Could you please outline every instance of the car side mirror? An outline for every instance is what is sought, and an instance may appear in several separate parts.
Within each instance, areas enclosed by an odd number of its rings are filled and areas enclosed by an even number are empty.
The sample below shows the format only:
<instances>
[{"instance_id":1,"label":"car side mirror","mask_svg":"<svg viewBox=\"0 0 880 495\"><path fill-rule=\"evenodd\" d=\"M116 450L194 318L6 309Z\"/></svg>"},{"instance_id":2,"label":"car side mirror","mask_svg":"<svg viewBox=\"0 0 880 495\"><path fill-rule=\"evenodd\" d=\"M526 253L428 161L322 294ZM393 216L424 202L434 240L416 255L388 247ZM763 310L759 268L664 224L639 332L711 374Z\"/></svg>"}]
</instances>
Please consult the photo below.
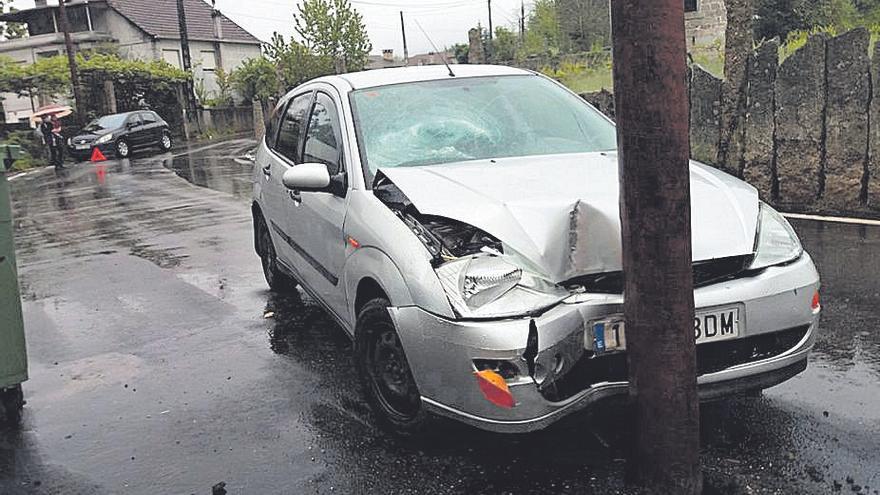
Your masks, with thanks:
<instances>
[{"instance_id":1,"label":"car side mirror","mask_svg":"<svg viewBox=\"0 0 880 495\"><path fill-rule=\"evenodd\" d=\"M319 163L304 163L292 167L285 171L282 177L282 182L288 189L300 191L319 191L326 190L330 184L331 179L326 165Z\"/></svg>"}]
</instances>

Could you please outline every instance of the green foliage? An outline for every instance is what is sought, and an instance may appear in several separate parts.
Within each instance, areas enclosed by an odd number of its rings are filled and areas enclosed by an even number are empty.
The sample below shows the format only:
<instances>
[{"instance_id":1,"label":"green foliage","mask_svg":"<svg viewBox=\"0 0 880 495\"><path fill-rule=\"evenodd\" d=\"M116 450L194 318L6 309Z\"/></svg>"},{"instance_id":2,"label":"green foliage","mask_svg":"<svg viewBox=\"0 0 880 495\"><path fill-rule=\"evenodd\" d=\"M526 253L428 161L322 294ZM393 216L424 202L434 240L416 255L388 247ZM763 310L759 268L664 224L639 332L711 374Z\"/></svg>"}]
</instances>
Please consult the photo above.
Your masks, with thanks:
<instances>
[{"instance_id":1,"label":"green foliage","mask_svg":"<svg viewBox=\"0 0 880 495\"><path fill-rule=\"evenodd\" d=\"M280 93L314 78L334 73L334 59L328 55L317 54L305 45L296 41L292 37L288 43L280 34L274 33L270 43L265 48L267 57L272 65L276 68L276 76L280 85Z\"/></svg>"},{"instance_id":2,"label":"green foliage","mask_svg":"<svg viewBox=\"0 0 880 495\"><path fill-rule=\"evenodd\" d=\"M459 43L454 45L453 45L451 49L457 62L460 64L464 64L468 63L469 44L465 43Z\"/></svg>"},{"instance_id":3,"label":"green foliage","mask_svg":"<svg viewBox=\"0 0 880 495\"><path fill-rule=\"evenodd\" d=\"M755 34L757 39L769 39L775 37L788 41L793 32L796 39L803 38L803 31L807 33L829 29L834 29L842 32L858 26L872 27L880 25L880 0L756 0L756 13Z\"/></svg>"},{"instance_id":4,"label":"green foliage","mask_svg":"<svg viewBox=\"0 0 880 495\"><path fill-rule=\"evenodd\" d=\"M361 14L350 5L349 0L306 0L298 7L299 13L294 15L295 29L304 41L304 45L319 56L337 60L343 60L346 71L358 71L365 67L369 53L372 48Z\"/></svg>"},{"instance_id":5,"label":"green foliage","mask_svg":"<svg viewBox=\"0 0 880 495\"><path fill-rule=\"evenodd\" d=\"M522 48L523 56L534 55L547 55L554 56L562 52L567 43L561 28L555 0L536 0L527 21L527 27Z\"/></svg>"},{"instance_id":6,"label":"green foliage","mask_svg":"<svg viewBox=\"0 0 880 495\"><path fill-rule=\"evenodd\" d=\"M510 61L515 59L518 46L518 35L508 28L499 26L495 30L494 37L492 41L492 51L493 61Z\"/></svg>"},{"instance_id":7,"label":"green foliage","mask_svg":"<svg viewBox=\"0 0 880 495\"><path fill-rule=\"evenodd\" d=\"M172 127L179 128L182 121L178 92L182 85L192 80L190 74L161 60L146 61L121 59L114 55L92 53L88 59L78 56L84 98L88 103L86 117L93 118L110 112L110 108L98 106L97 102L106 102L104 95L104 81L113 81L118 112L123 112L148 107L160 114Z\"/></svg>"},{"instance_id":8,"label":"green foliage","mask_svg":"<svg viewBox=\"0 0 880 495\"><path fill-rule=\"evenodd\" d=\"M218 87L217 98L219 106L232 106L234 103L232 95L232 83L231 74L226 72L222 67L217 67L215 74L216 83Z\"/></svg>"},{"instance_id":9,"label":"green foliage","mask_svg":"<svg viewBox=\"0 0 880 495\"><path fill-rule=\"evenodd\" d=\"M594 51L597 46L601 49L611 44L610 19L610 9L608 0L556 0L556 7L561 28L569 44L567 51Z\"/></svg>"},{"instance_id":10,"label":"green foliage","mask_svg":"<svg viewBox=\"0 0 880 495\"><path fill-rule=\"evenodd\" d=\"M26 24L22 23L0 23L0 41L5 40L19 39L26 37L28 33ZM13 2L9 1L0 0L0 12L9 13L19 10L9 5Z\"/></svg>"},{"instance_id":11,"label":"green foliage","mask_svg":"<svg viewBox=\"0 0 880 495\"><path fill-rule=\"evenodd\" d=\"M47 153L42 142L34 131L22 130L18 130L7 133L8 134L1 144L20 145L24 152L24 156L16 160L13 164L13 169L21 171L29 169L39 165L44 165L48 159Z\"/></svg>"},{"instance_id":12,"label":"green foliage","mask_svg":"<svg viewBox=\"0 0 880 495\"><path fill-rule=\"evenodd\" d=\"M230 75L232 86L247 102L256 99L263 101L279 93L279 82L276 76L276 68L266 57L259 57L246 60Z\"/></svg>"}]
</instances>

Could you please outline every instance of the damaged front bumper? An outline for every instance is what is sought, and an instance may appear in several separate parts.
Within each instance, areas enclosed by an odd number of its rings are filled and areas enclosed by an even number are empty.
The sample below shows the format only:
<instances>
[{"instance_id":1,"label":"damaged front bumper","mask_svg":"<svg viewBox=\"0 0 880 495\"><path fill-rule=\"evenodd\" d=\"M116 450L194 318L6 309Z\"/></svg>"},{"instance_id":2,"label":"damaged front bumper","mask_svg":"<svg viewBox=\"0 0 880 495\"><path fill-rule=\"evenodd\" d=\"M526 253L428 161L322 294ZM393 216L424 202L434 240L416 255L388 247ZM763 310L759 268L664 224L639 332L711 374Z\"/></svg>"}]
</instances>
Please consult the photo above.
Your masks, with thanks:
<instances>
[{"instance_id":1,"label":"damaged front bumper","mask_svg":"<svg viewBox=\"0 0 880 495\"><path fill-rule=\"evenodd\" d=\"M512 433L539 430L606 397L627 394L626 359L623 353L598 355L593 352L590 331L592 322L622 313L623 299L621 295L579 294L539 316L489 321L450 320L427 312L417 307L397 307L388 309L399 333L424 404L435 412L487 430ZM819 283L818 275L809 256L805 254L789 265L769 268L756 275L696 289L694 293L697 309L736 305L740 308L741 327L739 339L698 345L698 386L701 399L707 400L742 391L769 387L787 380L805 368L807 356L814 344L819 313L810 307ZM501 408L485 399L474 378L476 362L509 362L518 372L506 381L516 403L513 408ZM537 345L528 346L530 330L537 338Z\"/></svg>"}]
</instances>

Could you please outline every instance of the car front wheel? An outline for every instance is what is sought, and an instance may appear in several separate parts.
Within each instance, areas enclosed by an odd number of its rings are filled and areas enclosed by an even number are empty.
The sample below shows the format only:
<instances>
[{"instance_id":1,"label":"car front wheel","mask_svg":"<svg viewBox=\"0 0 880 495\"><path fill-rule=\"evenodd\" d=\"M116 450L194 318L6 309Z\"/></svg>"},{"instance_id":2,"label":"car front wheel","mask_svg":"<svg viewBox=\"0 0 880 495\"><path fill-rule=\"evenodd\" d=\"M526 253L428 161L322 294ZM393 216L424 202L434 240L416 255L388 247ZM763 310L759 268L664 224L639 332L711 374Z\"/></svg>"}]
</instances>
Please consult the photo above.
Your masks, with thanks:
<instances>
[{"instance_id":1,"label":"car front wheel","mask_svg":"<svg viewBox=\"0 0 880 495\"><path fill-rule=\"evenodd\" d=\"M381 427L396 435L409 438L427 436L434 419L422 405L419 391L414 379L398 334L387 310L390 305L389 300L382 298L376 298L366 303L358 314L355 335L355 360L363 391Z\"/></svg>"},{"instance_id":2,"label":"car front wheel","mask_svg":"<svg viewBox=\"0 0 880 495\"><path fill-rule=\"evenodd\" d=\"M163 133L160 139L159 145L162 151L169 151L172 147L173 143L171 135L167 132L163 132Z\"/></svg>"},{"instance_id":3,"label":"car front wheel","mask_svg":"<svg viewBox=\"0 0 880 495\"><path fill-rule=\"evenodd\" d=\"M119 139L116 144L116 152L119 158L128 158L131 152L130 148L128 144L124 139Z\"/></svg>"}]
</instances>

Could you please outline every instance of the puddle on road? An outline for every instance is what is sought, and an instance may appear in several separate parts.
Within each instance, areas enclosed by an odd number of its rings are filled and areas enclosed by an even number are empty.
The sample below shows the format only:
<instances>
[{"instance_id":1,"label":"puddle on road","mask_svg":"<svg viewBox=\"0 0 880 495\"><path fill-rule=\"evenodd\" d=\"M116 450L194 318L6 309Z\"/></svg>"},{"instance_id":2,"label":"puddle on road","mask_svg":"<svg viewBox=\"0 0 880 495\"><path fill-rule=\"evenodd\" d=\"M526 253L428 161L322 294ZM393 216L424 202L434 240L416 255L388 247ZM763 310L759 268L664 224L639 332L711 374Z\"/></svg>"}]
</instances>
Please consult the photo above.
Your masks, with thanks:
<instances>
[{"instance_id":1,"label":"puddle on road","mask_svg":"<svg viewBox=\"0 0 880 495\"><path fill-rule=\"evenodd\" d=\"M237 162L227 155L211 154L205 156L195 156L183 155L163 160L163 166L194 185L228 193L240 199L250 199L253 190L251 173L253 166Z\"/></svg>"}]
</instances>

